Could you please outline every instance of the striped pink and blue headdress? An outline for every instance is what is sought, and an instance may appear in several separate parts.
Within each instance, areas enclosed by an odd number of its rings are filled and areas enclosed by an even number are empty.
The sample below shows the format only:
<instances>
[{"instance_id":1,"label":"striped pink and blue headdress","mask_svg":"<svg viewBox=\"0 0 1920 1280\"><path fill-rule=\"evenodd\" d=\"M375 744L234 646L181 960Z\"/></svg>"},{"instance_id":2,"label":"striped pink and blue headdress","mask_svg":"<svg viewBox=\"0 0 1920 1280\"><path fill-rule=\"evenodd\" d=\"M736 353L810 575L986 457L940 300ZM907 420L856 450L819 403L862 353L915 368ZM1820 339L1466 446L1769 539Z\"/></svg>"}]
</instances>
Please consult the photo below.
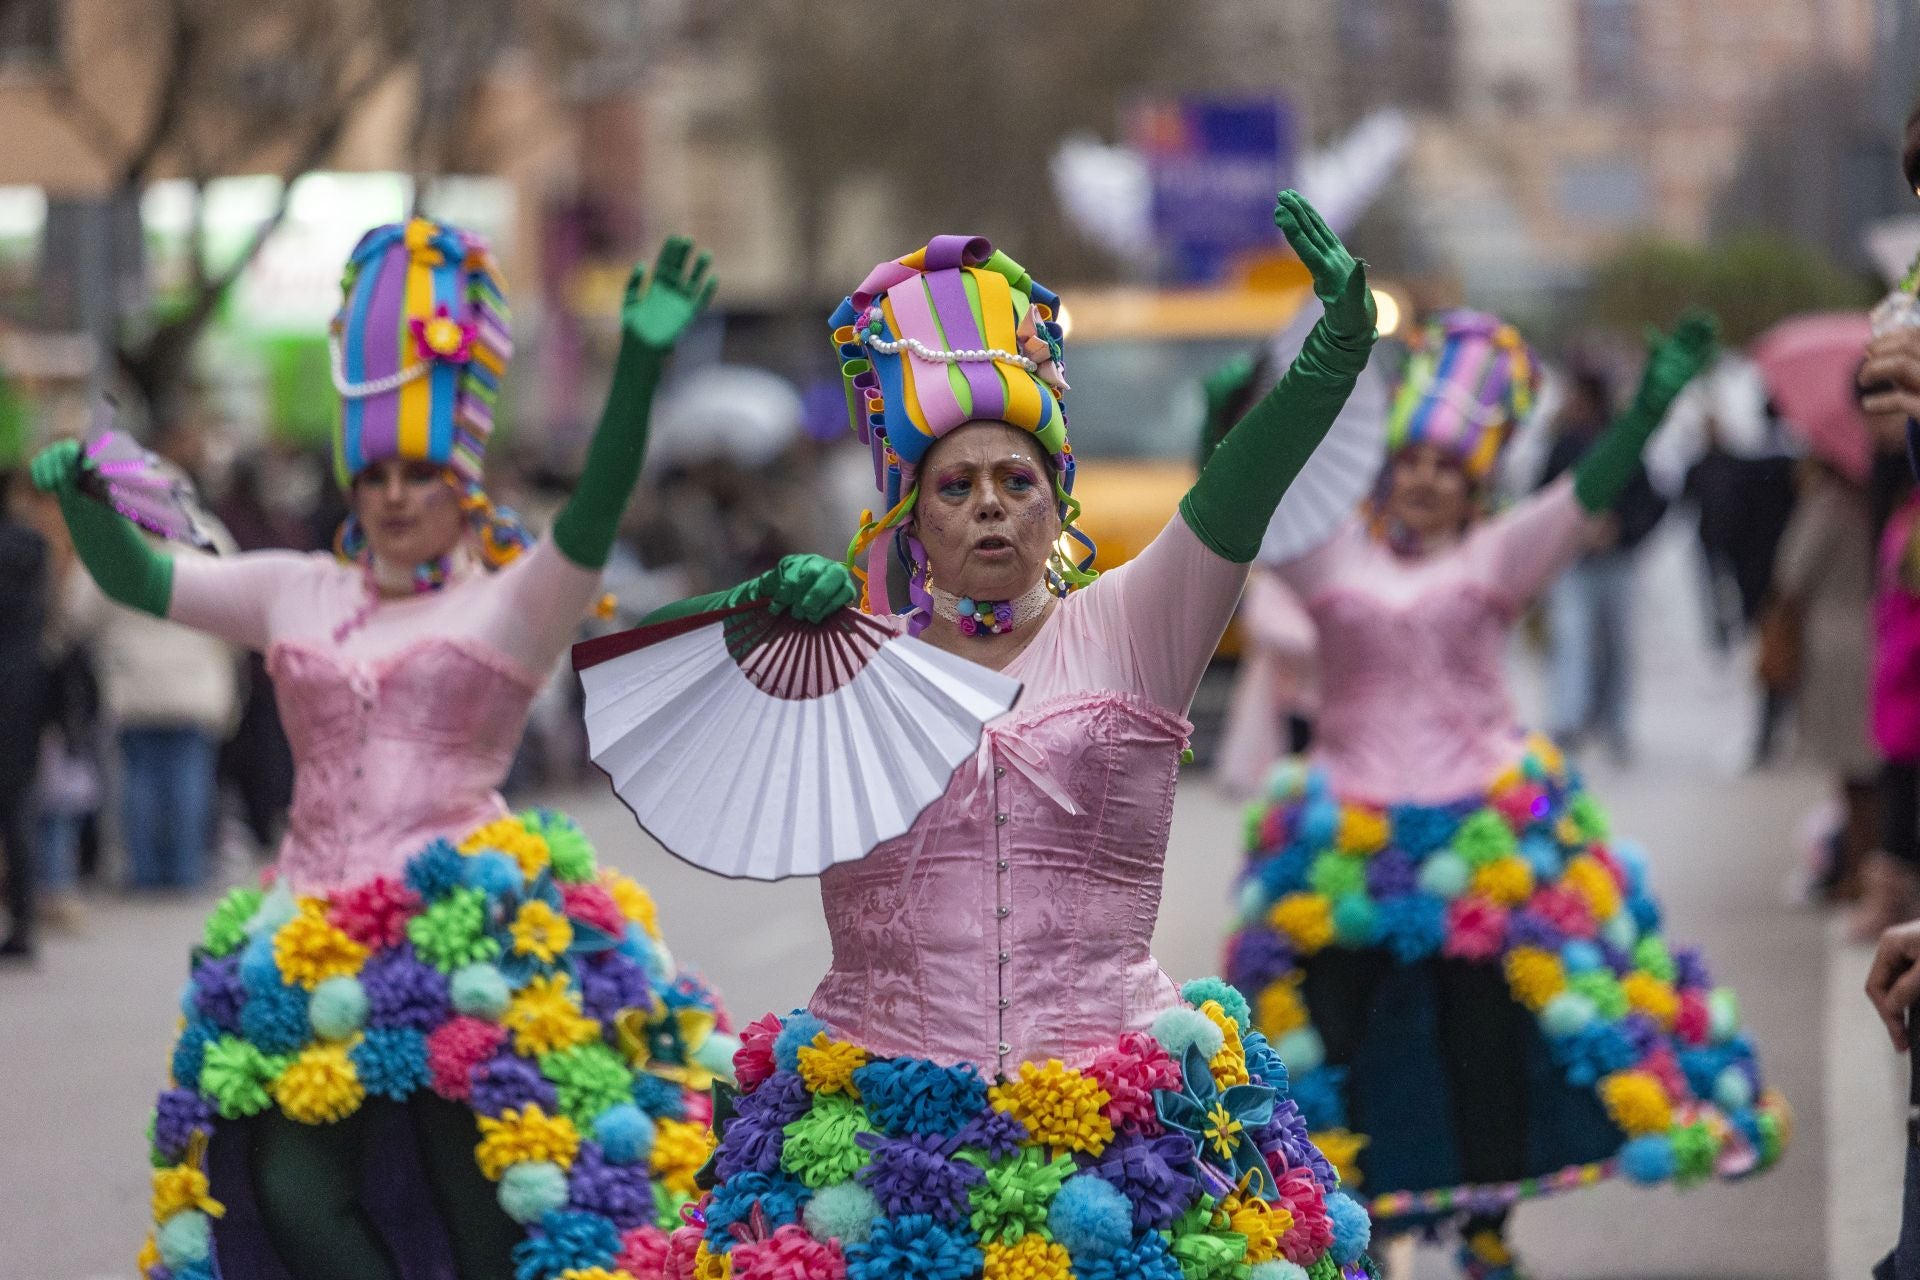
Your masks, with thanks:
<instances>
[{"instance_id":1,"label":"striped pink and blue headdress","mask_svg":"<svg viewBox=\"0 0 1920 1280\"><path fill-rule=\"evenodd\" d=\"M1513 326L1490 314L1456 309L1433 318L1417 338L1388 418L1387 435L1389 455L1416 444L1433 444L1456 460L1472 480L1483 481L1490 476L1513 430L1533 409L1540 369L1531 349Z\"/></svg>"},{"instance_id":2,"label":"striped pink and blue headdress","mask_svg":"<svg viewBox=\"0 0 1920 1280\"><path fill-rule=\"evenodd\" d=\"M912 612L928 609L926 552L905 528L917 498L917 469L935 440L971 420L1000 421L1032 434L1053 460L1064 531L1086 554L1055 557L1050 576L1057 591L1092 580L1093 545L1074 525L1080 509L1071 494L1075 466L1064 413L1063 333L1057 321L1060 299L982 237L946 235L905 256L878 265L829 318L853 429L872 454L883 514L863 513L862 526L849 551L849 562L866 584L861 606L874 613L892 612L886 581L889 554L906 565Z\"/></svg>"},{"instance_id":3,"label":"striped pink and blue headdress","mask_svg":"<svg viewBox=\"0 0 1920 1280\"><path fill-rule=\"evenodd\" d=\"M343 279L343 301L329 332L333 377L343 402L335 444L335 474L344 488L367 466L388 459L422 460L449 467L463 487L478 487L505 366L512 351L510 321L501 274L483 238L421 217L406 223L380 226L364 235L350 256Z\"/></svg>"}]
</instances>

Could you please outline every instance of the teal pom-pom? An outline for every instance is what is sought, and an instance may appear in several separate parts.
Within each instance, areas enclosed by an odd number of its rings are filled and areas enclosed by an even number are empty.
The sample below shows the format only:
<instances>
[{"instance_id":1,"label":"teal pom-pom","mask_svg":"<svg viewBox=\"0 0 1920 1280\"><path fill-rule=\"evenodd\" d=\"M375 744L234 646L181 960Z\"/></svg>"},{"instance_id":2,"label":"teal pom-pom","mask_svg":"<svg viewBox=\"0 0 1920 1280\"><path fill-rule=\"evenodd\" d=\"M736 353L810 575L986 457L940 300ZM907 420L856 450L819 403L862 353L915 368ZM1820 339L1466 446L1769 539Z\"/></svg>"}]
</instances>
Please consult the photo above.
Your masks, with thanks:
<instances>
[{"instance_id":1,"label":"teal pom-pom","mask_svg":"<svg viewBox=\"0 0 1920 1280\"><path fill-rule=\"evenodd\" d=\"M1603 940L1620 951L1631 953L1639 937L1638 928L1630 912L1623 909L1602 925L1600 933Z\"/></svg>"},{"instance_id":2,"label":"teal pom-pom","mask_svg":"<svg viewBox=\"0 0 1920 1280\"><path fill-rule=\"evenodd\" d=\"M490 1021L498 1021L504 1014L511 1000L511 989L503 973L492 963L478 963L461 967L452 974L450 986L452 1004L459 1013Z\"/></svg>"},{"instance_id":3,"label":"teal pom-pom","mask_svg":"<svg viewBox=\"0 0 1920 1280\"><path fill-rule=\"evenodd\" d=\"M276 885L263 899L259 907L246 923L243 930L251 937L269 937L298 914L298 905L291 891L282 885Z\"/></svg>"},{"instance_id":4,"label":"teal pom-pom","mask_svg":"<svg viewBox=\"0 0 1920 1280\"><path fill-rule=\"evenodd\" d=\"M1713 1093L1715 1100L1724 1111L1735 1112L1751 1106L1753 1101L1753 1090L1751 1081L1746 1072L1737 1067L1729 1066L1721 1071L1715 1081Z\"/></svg>"},{"instance_id":5,"label":"teal pom-pom","mask_svg":"<svg viewBox=\"0 0 1920 1280\"><path fill-rule=\"evenodd\" d=\"M654 1122L636 1106L622 1103L603 1112L593 1121L593 1133L607 1160L615 1164L632 1164L648 1157L653 1146L656 1132Z\"/></svg>"},{"instance_id":6,"label":"teal pom-pom","mask_svg":"<svg viewBox=\"0 0 1920 1280\"><path fill-rule=\"evenodd\" d=\"M1274 1046L1291 1074L1297 1077L1318 1069L1325 1062L1325 1048L1319 1033L1311 1027L1304 1027L1289 1033L1278 1041Z\"/></svg>"},{"instance_id":7,"label":"teal pom-pom","mask_svg":"<svg viewBox=\"0 0 1920 1280\"><path fill-rule=\"evenodd\" d=\"M1332 911L1332 920L1336 937L1347 945L1364 947L1376 942L1380 935L1379 913L1373 899L1364 893L1349 893L1335 899Z\"/></svg>"},{"instance_id":8,"label":"teal pom-pom","mask_svg":"<svg viewBox=\"0 0 1920 1280\"><path fill-rule=\"evenodd\" d=\"M1593 943L1580 938L1566 942L1562 949L1561 956L1564 967L1568 975L1596 971L1605 964L1604 953Z\"/></svg>"},{"instance_id":9,"label":"teal pom-pom","mask_svg":"<svg viewBox=\"0 0 1920 1280\"><path fill-rule=\"evenodd\" d=\"M1277 804L1287 804L1305 795L1308 784L1308 772L1304 764L1296 758L1289 758L1281 761L1274 766L1267 779L1265 793L1268 800Z\"/></svg>"},{"instance_id":10,"label":"teal pom-pom","mask_svg":"<svg viewBox=\"0 0 1920 1280\"><path fill-rule=\"evenodd\" d=\"M1153 1021L1151 1029L1154 1036L1176 1063L1183 1061L1187 1048L1196 1044L1209 1062L1220 1050L1224 1043L1224 1032L1202 1013L1187 1007L1166 1010Z\"/></svg>"},{"instance_id":11,"label":"teal pom-pom","mask_svg":"<svg viewBox=\"0 0 1920 1280\"><path fill-rule=\"evenodd\" d=\"M549 1211L561 1208L567 1203L569 1194L566 1172L557 1164L547 1161L529 1161L511 1164L501 1177L497 1197L502 1208L514 1221L524 1224L533 1223Z\"/></svg>"},{"instance_id":12,"label":"teal pom-pom","mask_svg":"<svg viewBox=\"0 0 1920 1280\"><path fill-rule=\"evenodd\" d=\"M1263 883L1257 878L1250 878L1241 885L1238 893L1239 913L1238 920L1241 927L1259 924L1269 908L1269 896Z\"/></svg>"},{"instance_id":13,"label":"teal pom-pom","mask_svg":"<svg viewBox=\"0 0 1920 1280\"><path fill-rule=\"evenodd\" d=\"M155 1243L163 1261L171 1268L178 1269L203 1260L210 1255L212 1234L210 1221L204 1212L189 1209L178 1212L161 1224L155 1234Z\"/></svg>"},{"instance_id":14,"label":"teal pom-pom","mask_svg":"<svg viewBox=\"0 0 1920 1280\"><path fill-rule=\"evenodd\" d=\"M798 1049L811 1045L815 1037L826 1030L825 1023L807 1011L795 1011L784 1020L782 1031L775 1037L774 1052L778 1066L783 1070L798 1071Z\"/></svg>"},{"instance_id":15,"label":"teal pom-pom","mask_svg":"<svg viewBox=\"0 0 1920 1280\"><path fill-rule=\"evenodd\" d=\"M1465 892L1471 877L1471 868L1464 858L1450 852L1441 852L1428 857L1421 866L1418 876L1418 886L1425 892L1449 901L1458 897Z\"/></svg>"},{"instance_id":16,"label":"teal pom-pom","mask_svg":"<svg viewBox=\"0 0 1920 1280\"><path fill-rule=\"evenodd\" d=\"M365 1025L369 1009L369 1000L360 979L343 975L324 980L314 988L309 1001L308 1015L315 1034L324 1040L346 1040Z\"/></svg>"},{"instance_id":17,"label":"teal pom-pom","mask_svg":"<svg viewBox=\"0 0 1920 1280\"><path fill-rule=\"evenodd\" d=\"M1251 1010L1248 1002L1242 993L1217 975L1190 980L1181 987L1182 998L1196 1008L1210 1000L1217 1002L1243 1035L1251 1028Z\"/></svg>"},{"instance_id":18,"label":"teal pom-pom","mask_svg":"<svg viewBox=\"0 0 1920 1280\"><path fill-rule=\"evenodd\" d=\"M1063 1246L1076 1261L1086 1258L1108 1256L1126 1247L1131 1241L1133 1233L1132 1207L1126 1197L1110 1183L1092 1174L1079 1174L1068 1179L1057 1192L1048 1211L1047 1224L1055 1241Z\"/></svg>"},{"instance_id":19,"label":"teal pom-pom","mask_svg":"<svg viewBox=\"0 0 1920 1280\"><path fill-rule=\"evenodd\" d=\"M1280 1259L1254 1264L1248 1275L1248 1280L1310 1280L1310 1273L1296 1264Z\"/></svg>"},{"instance_id":20,"label":"teal pom-pom","mask_svg":"<svg viewBox=\"0 0 1920 1280\"><path fill-rule=\"evenodd\" d=\"M1537 883L1548 883L1558 879L1564 868L1564 857L1556 841L1539 833L1530 833L1520 841L1520 853L1532 870Z\"/></svg>"},{"instance_id":21,"label":"teal pom-pom","mask_svg":"<svg viewBox=\"0 0 1920 1280\"><path fill-rule=\"evenodd\" d=\"M872 1193L858 1183L846 1181L817 1190L803 1208L802 1217L807 1230L817 1240L839 1239L844 1245L862 1244L869 1240L880 1211L878 1201Z\"/></svg>"},{"instance_id":22,"label":"teal pom-pom","mask_svg":"<svg viewBox=\"0 0 1920 1280\"><path fill-rule=\"evenodd\" d=\"M1563 992L1549 1000L1540 1013L1540 1024L1543 1032L1550 1038L1558 1039L1576 1035L1592 1024L1597 1011L1592 999L1574 992Z\"/></svg>"},{"instance_id":23,"label":"teal pom-pom","mask_svg":"<svg viewBox=\"0 0 1920 1280\"><path fill-rule=\"evenodd\" d=\"M464 859L463 875L466 886L482 889L489 897L497 897L522 889L525 882L517 862L503 853L489 850L475 854Z\"/></svg>"},{"instance_id":24,"label":"teal pom-pom","mask_svg":"<svg viewBox=\"0 0 1920 1280\"><path fill-rule=\"evenodd\" d=\"M1628 1141L1620 1150L1619 1163L1622 1171L1631 1181L1642 1184L1652 1184L1667 1181L1673 1176L1676 1167L1675 1154L1671 1140L1665 1134L1646 1134Z\"/></svg>"},{"instance_id":25,"label":"teal pom-pom","mask_svg":"<svg viewBox=\"0 0 1920 1280\"><path fill-rule=\"evenodd\" d=\"M1311 848L1322 849L1332 845L1339 829L1340 811L1338 805L1329 799L1317 797L1308 802L1302 809L1298 831L1300 841Z\"/></svg>"},{"instance_id":26,"label":"teal pom-pom","mask_svg":"<svg viewBox=\"0 0 1920 1280\"><path fill-rule=\"evenodd\" d=\"M1330 1250L1334 1259L1344 1266L1357 1262L1366 1249L1371 1239L1371 1220L1365 1209L1346 1192L1336 1191L1326 1197L1326 1211L1331 1223L1334 1238Z\"/></svg>"},{"instance_id":27,"label":"teal pom-pom","mask_svg":"<svg viewBox=\"0 0 1920 1280\"><path fill-rule=\"evenodd\" d=\"M238 970L243 988L249 996L257 996L274 990L283 985L274 950L271 935L259 935L252 938L242 951Z\"/></svg>"}]
</instances>

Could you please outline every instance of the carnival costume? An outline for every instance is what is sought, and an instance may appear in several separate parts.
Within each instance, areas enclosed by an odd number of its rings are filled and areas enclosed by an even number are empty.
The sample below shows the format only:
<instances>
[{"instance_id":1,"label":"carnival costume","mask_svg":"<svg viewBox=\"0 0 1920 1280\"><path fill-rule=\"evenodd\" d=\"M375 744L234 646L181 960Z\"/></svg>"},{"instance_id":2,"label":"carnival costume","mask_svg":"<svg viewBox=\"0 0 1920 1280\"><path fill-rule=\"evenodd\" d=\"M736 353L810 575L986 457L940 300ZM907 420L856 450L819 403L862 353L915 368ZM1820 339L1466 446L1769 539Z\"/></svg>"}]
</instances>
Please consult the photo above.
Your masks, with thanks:
<instances>
[{"instance_id":1,"label":"carnival costume","mask_svg":"<svg viewBox=\"0 0 1920 1280\"><path fill-rule=\"evenodd\" d=\"M1616 1173L1642 1183L1742 1176L1773 1163L1786 1137L1787 1109L1765 1085L1730 990L1714 986L1698 953L1669 946L1640 854L1610 836L1606 817L1553 744L1516 726L1502 664L1509 636L1527 603L1578 554L1589 514L1606 511L1672 399L1712 349L1711 322L1693 317L1654 351L1636 401L1566 478L1432 548L1389 524L1380 503L1279 574L1305 604L1321 636L1322 699L1312 754L1280 765L1248 816L1249 862L1241 882L1241 922L1227 949L1226 971L1293 1072L1293 1092L1321 1146L1358 1166L1360 1187L1383 1230L1466 1217L1465 1270L1474 1277L1518 1275L1502 1236L1506 1211L1520 1199L1589 1184ZM1390 457L1417 443L1438 446L1484 491L1508 430L1530 408L1534 359L1515 331L1491 317L1456 312L1437 321L1416 349L1388 424Z\"/></svg>"},{"instance_id":2,"label":"carnival costume","mask_svg":"<svg viewBox=\"0 0 1920 1280\"><path fill-rule=\"evenodd\" d=\"M289 827L268 887L235 889L217 906L194 950L180 1034L151 1128L154 1228L139 1263L147 1280L439 1276L578 1279L665 1234L710 1149L708 1088L736 1046L710 989L673 965L644 888L597 862L582 829L560 812L509 813L498 794L536 692L585 615L642 457L651 395L674 341L710 295L703 258L687 275L685 241L669 241L651 281L629 285L616 378L579 487L547 536L534 540L480 489L480 468L511 339L500 276L484 241L420 219L370 231L350 258L330 345L343 406L335 448L341 483L390 458L437 465L457 491L484 569L458 553L414 571L414 595L382 598L371 553L350 523L338 557L266 551L222 559L156 556L115 512L80 495L78 449L56 445L34 462L35 482L57 493L83 561L113 599L265 653L297 767Z\"/></svg>"},{"instance_id":3,"label":"carnival costume","mask_svg":"<svg viewBox=\"0 0 1920 1280\"><path fill-rule=\"evenodd\" d=\"M674 1243L679 1275L838 1280L1009 1278L1337 1280L1369 1274L1367 1217L1308 1138L1279 1058L1249 1023L1245 1003L1219 978L1174 985L1150 954L1187 710L1279 496L1332 420L1375 340L1364 274L1311 211L1289 194L1280 213L1332 306L1303 356L1183 501L1180 513L1137 559L1094 579L1084 550L1054 559L1045 582L1063 596L1003 673L1023 682L1022 703L987 726L979 751L907 833L820 877L834 960L806 1009L748 1025L735 1064L741 1093L720 1107L710 1195ZM946 236L876 269L831 318L855 427L871 447L886 509L866 521L849 559L868 565L862 604L902 632L921 629L933 611L999 628L1023 611L944 595L910 526L918 467L934 440L974 420L998 421L1032 433L1052 460L1059 509L1071 539L1073 508L1057 298L982 239ZM854 596L847 567L799 557L731 594L682 603L676 616L754 597L776 600L813 619ZM884 578L896 559L911 600L894 613Z\"/></svg>"}]
</instances>

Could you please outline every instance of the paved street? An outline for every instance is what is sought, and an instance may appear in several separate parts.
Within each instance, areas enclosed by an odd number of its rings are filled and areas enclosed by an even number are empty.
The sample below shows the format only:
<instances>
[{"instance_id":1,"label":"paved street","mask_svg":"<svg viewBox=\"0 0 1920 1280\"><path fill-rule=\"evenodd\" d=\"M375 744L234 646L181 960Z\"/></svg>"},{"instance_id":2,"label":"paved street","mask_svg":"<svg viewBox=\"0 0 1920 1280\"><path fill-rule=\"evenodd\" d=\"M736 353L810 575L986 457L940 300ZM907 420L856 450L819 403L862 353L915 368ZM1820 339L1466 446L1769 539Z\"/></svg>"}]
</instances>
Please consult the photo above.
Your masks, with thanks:
<instances>
[{"instance_id":1,"label":"paved street","mask_svg":"<svg viewBox=\"0 0 1920 1280\"><path fill-rule=\"evenodd\" d=\"M1703 656L1676 542L1662 541L1642 593L1641 752L1630 770L1593 765L1589 778L1623 830L1649 848L1673 938L1701 943L1717 974L1736 985L1773 1077L1798 1108L1796 1143L1782 1167L1752 1184L1680 1193L1611 1187L1523 1210L1518 1241L1543 1280L1620 1280L1856 1278L1891 1235L1897 1201L1899 1068L1858 994L1862 955L1830 946L1828 921L1787 902L1803 817L1820 795L1820 780L1792 768L1753 777L1736 772L1747 741L1743 667L1715 668ZM54 939L37 968L0 974L0 1280L83 1280L128 1275L145 1217L144 1113L161 1078L185 956L205 903L108 900L96 907L85 937ZM677 951L717 981L741 1018L802 1003L827 957L814 884L734 885L692 871L646 845L616 802L592 789L551 798L580 816L607 858L650 883ZM1199 773L1182 782L1157 951L1176 976L1212 971L1236 854L1237 815ZM1414 1273L1422 1280L1451 1274L1441 1254L1427 1251ZM1533 661L1522 654L1516 661L1532 702Z\"/></svg>"}]
</instances>

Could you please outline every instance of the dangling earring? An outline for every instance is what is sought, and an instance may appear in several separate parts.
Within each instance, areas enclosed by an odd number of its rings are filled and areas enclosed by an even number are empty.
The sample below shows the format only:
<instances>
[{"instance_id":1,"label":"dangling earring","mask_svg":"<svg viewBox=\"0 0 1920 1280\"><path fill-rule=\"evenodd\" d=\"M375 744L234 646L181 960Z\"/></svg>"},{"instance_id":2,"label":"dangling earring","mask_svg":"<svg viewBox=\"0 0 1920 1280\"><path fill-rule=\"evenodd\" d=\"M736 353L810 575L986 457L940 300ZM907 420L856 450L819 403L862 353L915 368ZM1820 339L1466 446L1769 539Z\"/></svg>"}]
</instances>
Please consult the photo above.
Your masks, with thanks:
<instances>
[{"instance_id":1,"label":"dangling earring","mask_svg":"<svg viewBox=\"0 0 1920 1280\"><path fill-rule=\"evenodd\" d=\"M339 559L348 562L360 562L367 558L368 552L365 531L356 514L350 512L337 529L334 542L334 552Z\"/></svg>"}]
</instances>

